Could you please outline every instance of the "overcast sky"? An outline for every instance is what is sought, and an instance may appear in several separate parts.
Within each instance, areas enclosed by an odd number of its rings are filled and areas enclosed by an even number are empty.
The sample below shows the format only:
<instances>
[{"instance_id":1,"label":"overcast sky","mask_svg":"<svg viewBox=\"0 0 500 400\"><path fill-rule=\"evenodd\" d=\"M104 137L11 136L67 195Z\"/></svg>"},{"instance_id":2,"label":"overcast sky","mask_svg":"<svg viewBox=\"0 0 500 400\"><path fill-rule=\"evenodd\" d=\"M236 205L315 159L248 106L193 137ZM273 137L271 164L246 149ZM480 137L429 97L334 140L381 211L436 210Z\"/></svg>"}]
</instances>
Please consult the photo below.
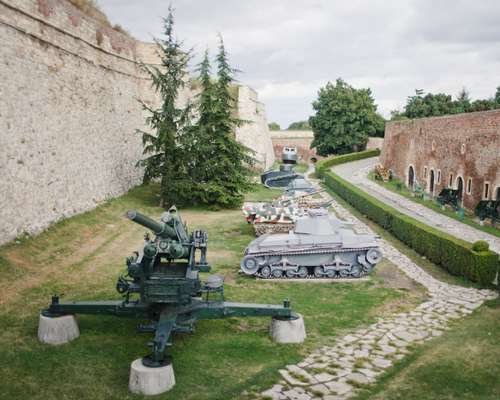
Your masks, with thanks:
<instances>
[{"instance_id":1,"label":"overcast sky","mask_svg":"<svg viewBox=\"0 0 500 400\"><path fill-rule=\"evenodd\" d=\"M473 99L491 97L500 83L500 0L240 0L174 0L177 36L200 55L207 46L215 53L218 31L223 35L233 66L243 71L237 79L257 90L260 98L266 105L268 121L276 121L286 128L290 122L306 119L312 112L311 104L321 86L340 77L355 87L370 87L379 110L386 118L392 109L401 108L416 88L432 92L444 92L455 95L465 86ZM162 34L162 17L167 14L169 0L97 0L112 22L120 24L134 36L146 42Z\"/></svg>"}]
</instances>

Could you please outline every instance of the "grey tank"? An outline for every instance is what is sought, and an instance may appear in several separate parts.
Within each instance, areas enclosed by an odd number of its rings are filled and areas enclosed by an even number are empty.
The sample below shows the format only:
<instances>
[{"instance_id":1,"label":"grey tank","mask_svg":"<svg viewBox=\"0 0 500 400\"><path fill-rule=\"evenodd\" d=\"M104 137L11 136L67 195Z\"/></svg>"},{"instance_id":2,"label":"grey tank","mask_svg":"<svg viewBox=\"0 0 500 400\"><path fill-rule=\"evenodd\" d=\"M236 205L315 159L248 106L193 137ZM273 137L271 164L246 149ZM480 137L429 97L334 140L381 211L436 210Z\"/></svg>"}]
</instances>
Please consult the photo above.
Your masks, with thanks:
<instances>
[{"instance_id":1,"label":"grey tank","mask_svg":"<svg viewBox=\"0 0 500 400\"><path fill-rule=\"evenodd\" d=\"M330 214L324 209L309 210L308 215L297 219L294 229L286 234L265 234L252 241L245 251L240 267L245 274L258 276L262 278L304 278L308 277L323 278L358 278L369 273L383 257L376 241L376 236L365 234L357 234L353 231L351 222L342 221Z\"/></svg>"}]
</instances>

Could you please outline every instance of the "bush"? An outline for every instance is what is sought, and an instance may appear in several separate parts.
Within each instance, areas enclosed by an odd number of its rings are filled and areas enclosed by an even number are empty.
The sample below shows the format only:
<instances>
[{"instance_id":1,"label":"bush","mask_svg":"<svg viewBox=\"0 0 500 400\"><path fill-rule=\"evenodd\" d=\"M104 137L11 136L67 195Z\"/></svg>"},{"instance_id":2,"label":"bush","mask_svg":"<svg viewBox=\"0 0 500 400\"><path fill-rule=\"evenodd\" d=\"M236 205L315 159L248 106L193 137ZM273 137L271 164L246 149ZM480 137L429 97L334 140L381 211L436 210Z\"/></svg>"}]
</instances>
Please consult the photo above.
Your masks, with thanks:
<instances>
[{"instance_id":1,"label":"bush","mask_svg":"<svg viewBox=\"0 0 500 400\"><path fill-rule=\"evenodd\" d=\"M315 168L316 174L319 178L323 178L324 173L330 168L335 165L343 164L344 163L364 159L374 157L380 155L380 149L376 148L378 149L373 149L359 152L342 155L338 156L334 156L324 160L318 161Z\"/></svg>"},{"instance_id":2,"label":"bush","mask_svg":"<svg viewBox=\"0 0 500 400\"><path fill-rule=\"evenodd\" d=\"M472 248L473 251L478 252L484 252L489 250L489 243L483 240L479 240L475 242L474 241Z\"/></svg>"},{"instance_id":3,"label":"bush","mask_svg":"<svg viewBox=\"0 0 500 400\"><path fill-rule=\"evenodd\" d=\"M499 262L498 254L486 249L479 252L473 250L473 246L469 243L431 227L404 214L376 199L338 176L331 171L323 172L326 185L341 197L362 213L420 254L426 257L431 261L441 266L451 273L462 276L486 286L490 285L495 277ZM483 249L484 245L478 246Z\"/></svg>"}]
</instances>

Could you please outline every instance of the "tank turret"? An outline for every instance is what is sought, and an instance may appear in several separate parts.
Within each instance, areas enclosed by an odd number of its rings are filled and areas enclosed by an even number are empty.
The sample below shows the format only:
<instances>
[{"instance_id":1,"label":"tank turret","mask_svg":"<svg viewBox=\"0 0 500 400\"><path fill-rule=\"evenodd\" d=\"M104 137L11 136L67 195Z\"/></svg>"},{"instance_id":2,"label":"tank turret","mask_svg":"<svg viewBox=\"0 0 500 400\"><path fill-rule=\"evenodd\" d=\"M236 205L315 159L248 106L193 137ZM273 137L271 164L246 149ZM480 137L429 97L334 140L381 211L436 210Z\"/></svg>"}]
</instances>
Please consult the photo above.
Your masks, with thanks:
<instances>
[{"instance_id":1,"label":"tank turret","mask_svg":"<svg viewBox=\"0 0 500 400\"><path fill-rule=\"evenodd\" d=\"M307 216L297 218L294 229L286 234L263 235L253 241L246 249L240 267L245 274L259 276L263 278L302 278L311 277L320 278L324 277L333 278L358 278L369 273L382 258L375 235L356 234L350 222L340 220L323 209L308 210Z\"/></svg>"}]
</instances>

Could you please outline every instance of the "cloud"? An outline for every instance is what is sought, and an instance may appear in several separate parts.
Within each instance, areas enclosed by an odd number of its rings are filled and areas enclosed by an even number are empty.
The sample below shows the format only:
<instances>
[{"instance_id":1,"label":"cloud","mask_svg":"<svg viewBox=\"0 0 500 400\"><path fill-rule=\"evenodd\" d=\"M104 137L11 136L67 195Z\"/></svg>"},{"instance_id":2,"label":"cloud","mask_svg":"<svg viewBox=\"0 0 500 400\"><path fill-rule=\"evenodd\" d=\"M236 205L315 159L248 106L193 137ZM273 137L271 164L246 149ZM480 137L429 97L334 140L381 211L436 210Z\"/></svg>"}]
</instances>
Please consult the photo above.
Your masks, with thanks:
<instances>
[{"instance_id":1,"label":"cloud","mask_svg":"<svg viewBox=\"0 0 500 400\"><path fill-rule=\"evenodd\" d=\"M365 0L261 0L244 1L224 0L175 0L176 31L185 44L200 53L208 46L214 52L217 45L217 32L223 35L232 65L243 71L238 80L255 88L266 105L269 120L274 120L285 126L294 121L306 119L312 112L311 104L321 86L340 77L355 87L370 87L379 109L387 117L393 108L401 108L417 87L429 91L456 94L465 85L473 98L484 98L492 95L500 82L500 3L496 0L403 0L399 1ZM119 23L140 39L145 40L161 35L161 17L167 14L168 3L163 0L149 0L145 2L130 0L97 0L113 23Z\"/></svg>"}]
</instances>

